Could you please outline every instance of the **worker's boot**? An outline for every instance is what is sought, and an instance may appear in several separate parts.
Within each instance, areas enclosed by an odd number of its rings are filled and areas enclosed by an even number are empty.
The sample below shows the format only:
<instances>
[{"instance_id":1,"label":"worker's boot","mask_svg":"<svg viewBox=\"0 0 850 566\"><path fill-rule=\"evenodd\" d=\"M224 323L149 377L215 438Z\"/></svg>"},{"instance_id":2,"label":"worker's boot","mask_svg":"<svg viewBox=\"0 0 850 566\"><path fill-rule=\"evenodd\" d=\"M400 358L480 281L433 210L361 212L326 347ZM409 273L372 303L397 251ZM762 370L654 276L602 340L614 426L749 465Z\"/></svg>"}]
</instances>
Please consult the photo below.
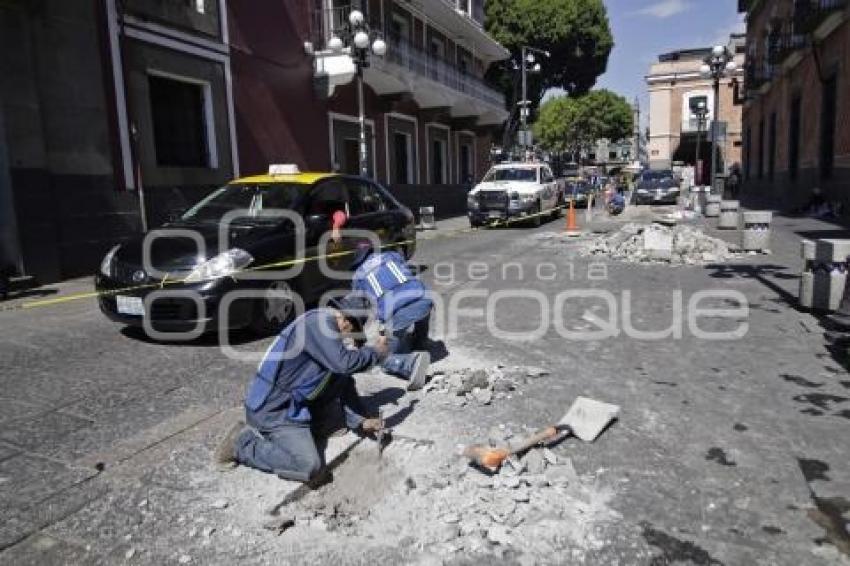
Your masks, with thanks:
<instances>
[{"instance_id":1,"label":"worker's boot","mask_svg":"<svg viewBox=\"0 0 850 566\"><path fill-rule=\"evenodd\" d=\"M236 455L236 441L245 427L245 423L241 420L232 425L214 452L214 463L221 469L227 469L235 467L238 463Z\"/></svg>"},{"instance_id":2,"label":"worker's boot","mask_svg":"<svg viewBox=\"0 0 850 566\"><path fill-rule=\"evenodd\" d=\"M408 354L397 354L391 355L383 365L383 369L388 373L409 381L408 388L411 391L421 389L425 384L430 363L430 353L422 351Z\"/></svg>"}]
</instances>

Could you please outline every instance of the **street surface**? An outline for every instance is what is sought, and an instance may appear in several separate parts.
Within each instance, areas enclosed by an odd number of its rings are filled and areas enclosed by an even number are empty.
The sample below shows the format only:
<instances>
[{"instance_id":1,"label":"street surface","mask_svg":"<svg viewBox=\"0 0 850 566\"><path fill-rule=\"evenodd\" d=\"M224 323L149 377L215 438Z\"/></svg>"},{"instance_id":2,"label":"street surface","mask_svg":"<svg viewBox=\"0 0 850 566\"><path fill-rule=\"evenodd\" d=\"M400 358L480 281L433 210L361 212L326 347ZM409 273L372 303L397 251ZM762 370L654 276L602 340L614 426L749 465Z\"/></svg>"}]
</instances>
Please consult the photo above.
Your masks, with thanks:
<instances>
[{"instance_id":1,"label":"street surface","mask_svg":"<svg viewBox=\"0 0 850 566\"><path fill-rule=\"evenodd\" d=\"M679 267L626 264L578 255L580 243L538 239L537 235L562 231L563 219L533 229L521 227L427 237L414 257L424 280L448 302L456 293L484 292L459 306L475 311L498 291L535 290L551 309L558 294L571 288L611 292L617 303L616 325L622 328L624 292L630 292L631 324L639 330L667 329L680 290L686 316L680 339L643 340L625 335L593 341L565 340L534 298L501 298L490 325L483 312L460 313L455 335L435 335L436 371L516 366L545 368L549 375L519 380L516 389L480 403L435 390L407 393L402 382L375 372L357 378L371 405L384 404L398 434L433 441L433 446L396 440L379 461L373 441L362 440L335 469L333 483L291 505L295 525L279 535L262 527L294 484L244 468L218 473L209 460L219 437L240 414L241 399L256 362L228 359L211 337L189 344L157 344L105 320L91 298L42 308L0 313L0 548L0 564L328 564L470 563L565 564L848 564L848 536L843 518L850 495L850 382L843 350L827 347L821 319L795 309L800 236L837 237L842 229L813 219L775 218L772 255L747 256L727 264ZM556 422L579 394L621 406L620 418L592 445L570 438L552 448L562 470L568 458L576 472L554 487L531 481L519 497L504 489L511 477L489 479L457 457L458 444L485 443L494 431L521 433ZM715 341L697 338L686 323L690 297L704 290L737 290L750 304L746 317L701 317L701 329L728 330L749 323L744 338ZM594 316L607 319L603 301L573 299L564 304L561 326L577 332L594 330ZM263 352L271 340L234 335L238 351ZM533 341L492 335L492 322L502 331L528 334L541 327L542 337ZM88 288L88 280L60 285L61 293Z\"/></svg>"}]
</instances>

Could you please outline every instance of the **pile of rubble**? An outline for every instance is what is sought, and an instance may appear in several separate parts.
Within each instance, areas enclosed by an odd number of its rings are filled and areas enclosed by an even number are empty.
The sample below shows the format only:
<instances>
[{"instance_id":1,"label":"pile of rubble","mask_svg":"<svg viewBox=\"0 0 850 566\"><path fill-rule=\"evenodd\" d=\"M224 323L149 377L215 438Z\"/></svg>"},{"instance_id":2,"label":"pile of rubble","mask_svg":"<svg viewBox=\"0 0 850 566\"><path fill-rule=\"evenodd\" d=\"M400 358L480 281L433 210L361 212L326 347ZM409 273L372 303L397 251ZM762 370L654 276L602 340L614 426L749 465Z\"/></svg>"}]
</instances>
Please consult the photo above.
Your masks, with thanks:
<instances>
[{"instance_id":1,"label":"pile of rubble","mask_svg":"<svg viewBox=\"0 0 850 566\"><path fill-rule=\"evenodd\" d=\"M434 466L435 450L390 448L395 457L380 464L373 449L367 448L346 464L345 476L352 475L345 487L336 483L344 477L342 471L328 488L310 494L289 510L297 527L333 532L348 539L363 538L418 552L425 552L443 558L475 555L502 558L509 552L518 552L543 559L565 553L580 562L586 552L605 545L602 526L618 516L608 505L611 493L598 488L592 476L582 477L576 471L571 461L546 448L536 448L519 457L511 458L494 474L470 466L464 458L455 457ZM501 446L533 432L530 427L516 427L516 436L511 425L501 425L490 430L490 445Z\"/></svg>"},{"instance_id":2,"label":"pile of rubble","mask_svg":"<svg viewBox=\"0 0 850 566\"><path fill-rule=\"evenodd\" d=\"M427 392L435 392L457 396L457 404L475 403L482 405L488 405L495 399L510 398L512 393L529 380L549 375L547 370L536 367L522 367L516 366L509 368L500 365L484 369L471 369L467 368L449 371L435 370L433 375L424 389Z\"/></svg>"},{"instance_id":3,"label":"pile of rubble","mask_svg":"<svg viewBox=\"0 0 850 566\"><path fill-rule=\"evenodd\" d=\"M582 251L582 255L603 255L622 261L635 263L646 262L660 262L674 264L700 264L727 261L734 256L725 241L707 235L700 230L686 225L678 225L671 227L658 224L646 224L628 223L615 232L598 237L589 242Z\"/></svg>"}]
</instances>

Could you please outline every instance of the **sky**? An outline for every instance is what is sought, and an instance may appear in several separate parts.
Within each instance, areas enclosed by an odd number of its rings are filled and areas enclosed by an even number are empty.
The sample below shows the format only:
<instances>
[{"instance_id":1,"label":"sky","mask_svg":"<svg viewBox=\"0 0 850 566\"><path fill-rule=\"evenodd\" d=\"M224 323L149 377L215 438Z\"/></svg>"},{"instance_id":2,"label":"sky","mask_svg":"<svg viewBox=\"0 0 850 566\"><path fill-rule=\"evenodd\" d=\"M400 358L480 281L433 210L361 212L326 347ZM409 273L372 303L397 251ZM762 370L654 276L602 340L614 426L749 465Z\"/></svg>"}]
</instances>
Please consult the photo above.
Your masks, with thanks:
<instances>
[{"instance_id":1,"label":"sky","mask_svg":"<svg viewBox=\"0 0 850 566\"><path fill-rule=\"evenodd\" d=\"M613 32L615 44L608 61L606 73L599 78L595 88L606 88L624 96L631 102L637 96L640 102L643 124L648 110L648 96L644 79L650 67L660 54L679 49L709 46L727 41L730 33L744 31L742 16L737 13L737 0L604 0Z\"/></svg>"}]
</instances>

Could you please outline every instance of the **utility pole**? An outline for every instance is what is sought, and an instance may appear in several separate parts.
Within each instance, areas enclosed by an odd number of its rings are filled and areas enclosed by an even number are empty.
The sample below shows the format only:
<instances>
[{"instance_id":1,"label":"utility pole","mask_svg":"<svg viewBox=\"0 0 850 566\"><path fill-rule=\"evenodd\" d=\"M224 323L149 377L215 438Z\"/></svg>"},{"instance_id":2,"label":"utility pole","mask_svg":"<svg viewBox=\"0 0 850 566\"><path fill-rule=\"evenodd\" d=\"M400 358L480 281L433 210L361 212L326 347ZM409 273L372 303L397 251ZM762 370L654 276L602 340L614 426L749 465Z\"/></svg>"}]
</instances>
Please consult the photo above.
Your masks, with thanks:
<instances>
[{"instance_id":1,"label":"utility pole","mask_svg":"<svg viewBox=\"0 0 850 566\"><path fill-rule=\"evenodd\" d=\"M551 54L547 51L527 46L521 46L521 81L522 85L521 92L522 98L518 105L520 106L521 144L523 151L527 150L529 145L528 123L528 119L530 112L530 101L528 100L527 85L527 75L528 71L539 73L541 70L541 64L536 61L534 54L537 53L549 58Z\"/></svg>"}]
</instances>

